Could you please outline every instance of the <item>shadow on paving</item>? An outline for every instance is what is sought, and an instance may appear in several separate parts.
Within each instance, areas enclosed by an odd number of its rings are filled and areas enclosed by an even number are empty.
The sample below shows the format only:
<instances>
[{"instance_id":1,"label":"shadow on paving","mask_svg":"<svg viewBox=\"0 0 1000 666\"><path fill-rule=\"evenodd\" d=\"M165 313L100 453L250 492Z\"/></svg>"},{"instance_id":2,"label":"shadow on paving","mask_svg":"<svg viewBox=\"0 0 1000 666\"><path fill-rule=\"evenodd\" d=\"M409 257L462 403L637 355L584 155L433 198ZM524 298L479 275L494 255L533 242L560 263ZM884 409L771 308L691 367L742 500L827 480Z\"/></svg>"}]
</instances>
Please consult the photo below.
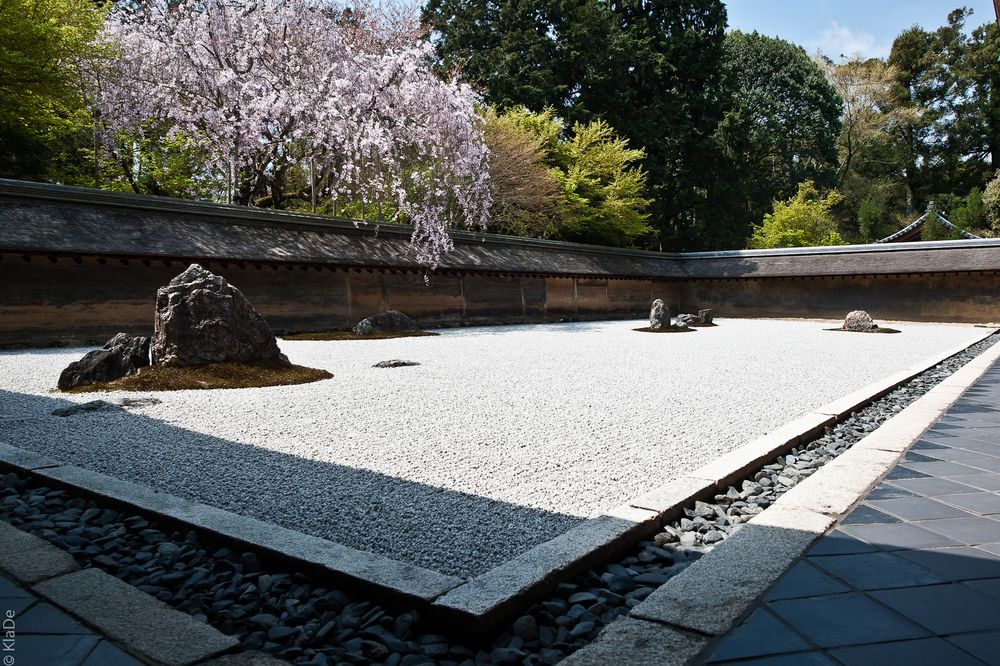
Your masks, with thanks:
<instances>
[{"instance_id":1,"label":"shadow on paving","mask_svg":"<svg viewBox=\"0 0 1000 666\"><path fill-rule=\"evenodd\" d=\"M467 578L482 573L576 526L583 518L524 506L396 478L372 471L304 458L198 433L126 409L80 413L67 417L51 416L53 410L80 404L63 399L0 390L0 440L51 458L202 503L444 573Z\"/></svg>"},{"instance_id":2,"label":"shadow on paving","mask_svg":"<svg viewBox=\"0 0 1000 666\"><path fill-rule=\"evenodd\" d=\"M931 664L935 665L1000 664L1000 395L1000 366L995 365L929 429L873 490L774 585L745 622L714 646L708 663L731 664Z\"/></svg>"}]
</instances>

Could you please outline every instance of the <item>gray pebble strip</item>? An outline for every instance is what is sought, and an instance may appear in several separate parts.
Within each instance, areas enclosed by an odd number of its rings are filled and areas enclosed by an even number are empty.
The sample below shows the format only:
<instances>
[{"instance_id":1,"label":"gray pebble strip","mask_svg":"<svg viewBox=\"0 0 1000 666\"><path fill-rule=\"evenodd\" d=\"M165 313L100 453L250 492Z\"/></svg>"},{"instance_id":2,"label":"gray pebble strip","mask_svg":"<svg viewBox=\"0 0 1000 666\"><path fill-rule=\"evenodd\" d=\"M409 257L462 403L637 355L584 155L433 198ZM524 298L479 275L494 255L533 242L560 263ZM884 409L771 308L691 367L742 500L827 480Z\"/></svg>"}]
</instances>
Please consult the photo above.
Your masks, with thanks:
<instances>
[{"instance_id":1,"label":"gray pebble strip","mask_svg":"<svg viewBox=\"0 0 1000 666\"><path fill-rule=\"evenodd\" d=\"M533 606L486 648L463 644L424 630L417 611L397 612L310 581L305 574L262 564L255 553L227 548L210 548L196 531L180 531L151 519L100 506L97 502L11 473L0 477L0 518L66 549L85 567L97 567L240 640L246 650L261 650L301 665L356 664L470 666L488 664L554 664L594 639L603 627L629 612L654 590L733 533L797 483L840 454L1000 339L994 334L922 374L851 416L809 443L794 448L713 499L685 508L683 517L668 524L651 540L640 543L632 555L559 585L549 598Z\"/></svg>"}]
</instances>

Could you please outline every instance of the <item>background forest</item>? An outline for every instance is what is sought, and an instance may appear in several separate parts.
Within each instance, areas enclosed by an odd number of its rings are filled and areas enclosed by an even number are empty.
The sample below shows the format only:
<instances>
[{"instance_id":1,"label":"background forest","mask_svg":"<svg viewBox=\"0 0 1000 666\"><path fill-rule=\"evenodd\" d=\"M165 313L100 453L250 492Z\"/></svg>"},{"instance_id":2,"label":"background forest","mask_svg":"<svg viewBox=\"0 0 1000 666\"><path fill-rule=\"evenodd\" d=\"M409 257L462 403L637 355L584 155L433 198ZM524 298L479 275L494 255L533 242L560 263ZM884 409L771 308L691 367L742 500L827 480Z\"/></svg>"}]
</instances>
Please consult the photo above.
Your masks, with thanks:
<instances>
[{"instance_id":1,"label":"background forest","mask_svg":"<svg viewBox=\"0 0 1000 666\"><path fill-rule=\"evenodd\" d=\"M294 129L277 116L266 120L267 135L284 127L281 150L256 150L273 139L253 135L248 144L264 158L220 162L207 136L211 127L149 106L163 82L147 90L136 83L129 122L121 122L123 93L94 88L106 69L120 67L129 20L121 21L122 9L87 0L0 0L0 176L355 217L419 221L428 198L408 196L434 173L450 187L434 200L432 213L454 227L471 210L490 232L675 251L870 242L900 229L932 205L956 225L980 235L1000 235L1000 188L996 168L1000 144L1000 31L992 18L955 8L935 31L912 27L897 36L887 59L858 60L806 51L781 39L727 29L725 5L718 0L509 0L501 2L429 0L416 17L382 9L378 22L366 20L371 7L323 10L324 17L368 63L394 49L405 49L372 97L383 108L424 104L407 76L435 94L437 102L393 125L394 136L347 179L339 151L352 144L351 130L315 131L352 100L348 94L321 115L312 112L318 101L296 101ZM418 124L465 99L466 87L474 97L477 136L487 149L478 163L471 136L451 139L466 126L438 120L419 144L408 139ZM386 165L404 152L409 161L403 169ZM469 187L488 187L488 195L469 197ZM109 15L118 11L116 32L105 27ZM428 80L421 63L443 82L440 87ZM399 85L399 95L384 97L388 84Z\"/></svg>"}]
</instances>

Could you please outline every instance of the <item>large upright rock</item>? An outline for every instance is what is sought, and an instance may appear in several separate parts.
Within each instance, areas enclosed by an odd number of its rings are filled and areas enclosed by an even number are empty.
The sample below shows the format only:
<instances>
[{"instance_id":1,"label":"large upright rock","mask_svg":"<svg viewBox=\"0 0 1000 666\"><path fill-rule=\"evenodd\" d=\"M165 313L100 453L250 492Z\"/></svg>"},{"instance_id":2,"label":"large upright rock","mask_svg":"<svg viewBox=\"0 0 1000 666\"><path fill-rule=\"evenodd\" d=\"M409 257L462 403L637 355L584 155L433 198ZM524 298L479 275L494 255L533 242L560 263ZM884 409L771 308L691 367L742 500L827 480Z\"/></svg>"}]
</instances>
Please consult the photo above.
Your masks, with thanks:
<instances>
[{"instance_id":1,"label":"large upright rock","mask_svg":"<svg viewBox=\"0 0 1000 666\"><path fill-rule=\"evenodd\" d=\"M102 349L89 352L81 359L72 363L63 370L58 381L58 387L64 390L92 384L112 381L127 376L137 374L141 368L150 365L150 338L133 336L123 333L118 333L105 344Z\"/></svg>"},{"instance_id":2,"label":"large upright rock","mask_svg":"<svg viewBox=\"0 0 1000 666\"><path fill-rule=\"evenodd\" d=\"M651 306L649 322L650 329L657 330L670 327L670 314L669 310L661 299L655 299Z\"/></svg>"},{"instance_id":3,"label":"large upright rock","mask_svg":"<svg viewBox=\"0 0 1000 666\"><path fill-rule=\"evenodd\" d=\"M266 322L255 310L243 294L223 278L212 273L197 264L193 264L157 291L153 341L151 347L153 365L185 367L224 362L272 362L289 363L278 348L275 338Z\"/></svg>"},{"instance_id":4,"label":"large upright rock","mask_svg":"<svg viewBox=\"0 0 1000 666\"><path fill-rule=\"evenodd\" d=\"M866 312L861 310L857 310L849 313L846 317L842 328L847 331L864 332L873 330L878 328L871 316Z\"/></svg>"},{"instance_id":5,"label":"large upright rock","mask_svg":"<svg viewBox=\"0 0 1000 666\"><path fill-rule=\"evenodd\" d=\"M390 310L371 316L358 322L352 329L355 334L363 336L372 334L374 332L413 331L417 328L416 323L408 316L397 310Z\"/></svg>"}]
</instances>

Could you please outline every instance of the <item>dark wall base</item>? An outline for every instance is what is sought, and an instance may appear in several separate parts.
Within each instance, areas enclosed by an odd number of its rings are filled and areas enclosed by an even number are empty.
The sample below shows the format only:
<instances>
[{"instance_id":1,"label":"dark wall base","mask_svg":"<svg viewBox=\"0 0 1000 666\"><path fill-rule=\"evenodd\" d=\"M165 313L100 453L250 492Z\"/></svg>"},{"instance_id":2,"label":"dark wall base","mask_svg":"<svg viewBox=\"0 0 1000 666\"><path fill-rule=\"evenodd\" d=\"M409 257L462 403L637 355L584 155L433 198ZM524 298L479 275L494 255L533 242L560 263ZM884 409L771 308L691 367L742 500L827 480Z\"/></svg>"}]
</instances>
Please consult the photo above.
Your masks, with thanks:
<instances>
[{"instance_id":1,"label":"dark wall base","mask_svg":"<svg viewBox=\"0 0 1000 666\"><path fill-rule=\"evenodd\" d=\"M589 279L445 273L431 274L427 283L422 273L353 269L335 269L301 265L216 263L202 262L208 269L223 276L242 291L269 322L276 334L345 330L364 317L388 309L399 309L426 327L645 317L653 297L678 305L680 284L647 280ZM148 335L152 330L156 290L187 267L183 262L58 257L5 255L0 260L0 347L20 347L102 344L118 331Z\"/></svg>"},{"instance_id":2,"label":"dark wall base","mask_svg":"<svg viewBox=\"0 0 1000 666\"><path fill-rule=\"evenodd\" d=\"M1000 272L978 272L829 277L714 279L689 281L684 284L681 299L685 311L696 311L700 308L712 307L718 317L809 317L841 319L851 310L860 309L868 311L875 320L984 323L1000 321Z\"/></svg>"}]
</instances>

